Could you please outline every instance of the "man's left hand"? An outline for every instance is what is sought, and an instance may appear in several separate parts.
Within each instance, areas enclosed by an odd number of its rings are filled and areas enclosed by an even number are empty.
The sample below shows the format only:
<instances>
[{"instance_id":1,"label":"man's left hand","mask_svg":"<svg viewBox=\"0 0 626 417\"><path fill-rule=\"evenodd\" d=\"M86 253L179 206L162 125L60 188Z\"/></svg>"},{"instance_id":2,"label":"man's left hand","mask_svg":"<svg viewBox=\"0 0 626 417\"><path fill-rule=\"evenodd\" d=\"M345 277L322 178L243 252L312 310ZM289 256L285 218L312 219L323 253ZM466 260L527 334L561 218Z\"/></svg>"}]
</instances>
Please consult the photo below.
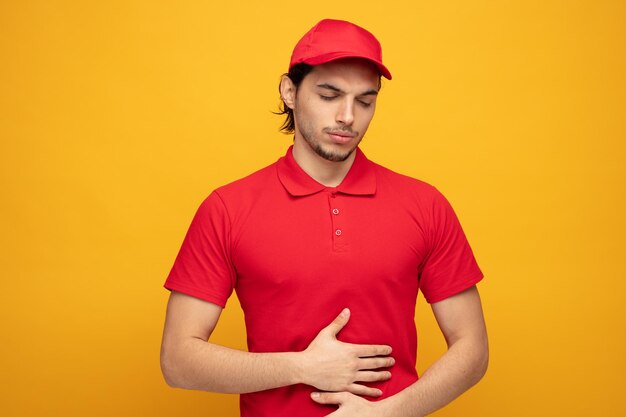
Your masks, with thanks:
<instances>
[{"instance_id":1,"label":"man's left hand","mask_svg":"<svg viewBox=\"0 0 626 417\"><path fill-rule=\"evenodd\" d=\"M385 415L381 413L379 402L371 402L348 392L315 392L311 394L311 398L316 402L320 404L333 404L338 405L338 409L327 416L331 417L382 417Z\"/></svg>"}]
</instances>

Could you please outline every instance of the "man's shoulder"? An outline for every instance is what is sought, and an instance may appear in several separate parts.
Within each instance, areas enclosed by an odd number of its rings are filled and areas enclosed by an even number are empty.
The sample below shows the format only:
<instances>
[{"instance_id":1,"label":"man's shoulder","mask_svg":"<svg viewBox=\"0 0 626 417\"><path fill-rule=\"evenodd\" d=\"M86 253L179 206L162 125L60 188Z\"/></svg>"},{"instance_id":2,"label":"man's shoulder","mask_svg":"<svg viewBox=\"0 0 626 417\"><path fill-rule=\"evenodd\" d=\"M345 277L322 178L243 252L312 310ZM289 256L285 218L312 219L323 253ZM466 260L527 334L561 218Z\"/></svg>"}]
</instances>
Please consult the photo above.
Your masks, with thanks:
<instances>
[{"instance_id":1,"label":"man's shoulder","mask_svg":"<svg viewBox=\"0 0 626 417\"><path fill-rule=\"evenodd\" d=\"M210 195L217 195L224 203L237 204L243 204L247 201L250 202L256 200L261 195L273 192L279 185L276 166L278 161L270 164L241 178L215 188Z\"/></svg>"},{"instance_id":2,"label":"man's shoulder","mask_svg":"<svg viewBox=\"0 0 626 417\"><path fill-rule=\"evenodd\" d=\"M372 161L370 161L376 173L377 179L379 186L389 188L398 192L408 193L412 195L416 195L436 197L441 195L437 188L426 181L404 174L398 172Z\"/></svg>"}]
</instances>

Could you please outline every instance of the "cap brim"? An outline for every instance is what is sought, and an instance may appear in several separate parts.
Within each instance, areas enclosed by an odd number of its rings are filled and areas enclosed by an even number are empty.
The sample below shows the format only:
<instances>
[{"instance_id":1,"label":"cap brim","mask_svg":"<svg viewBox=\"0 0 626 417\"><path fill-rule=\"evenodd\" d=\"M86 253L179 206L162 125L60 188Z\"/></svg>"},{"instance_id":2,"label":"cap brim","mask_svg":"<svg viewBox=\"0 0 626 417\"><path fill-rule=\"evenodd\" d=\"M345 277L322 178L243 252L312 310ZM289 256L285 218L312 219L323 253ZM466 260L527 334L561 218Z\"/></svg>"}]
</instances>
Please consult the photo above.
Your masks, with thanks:
<instances>
[{"instance_id":1,"label":"cap brim","mask_svg":"<svg viewBox=\"0 0 626 417\"><path fill-rule=\"evenodd\" d=\"M380 74L389 80L391 80L392 76L389 70L380 62L376 60L369 57L356 54L353 52L348 53L338 52L331 53L309 58L293 64L292 66L298 63L304 63L310 65L320 65L336 60L346 58L357 58L364 59L373 63L378 69Z\"/></svg>"}]
</instances>

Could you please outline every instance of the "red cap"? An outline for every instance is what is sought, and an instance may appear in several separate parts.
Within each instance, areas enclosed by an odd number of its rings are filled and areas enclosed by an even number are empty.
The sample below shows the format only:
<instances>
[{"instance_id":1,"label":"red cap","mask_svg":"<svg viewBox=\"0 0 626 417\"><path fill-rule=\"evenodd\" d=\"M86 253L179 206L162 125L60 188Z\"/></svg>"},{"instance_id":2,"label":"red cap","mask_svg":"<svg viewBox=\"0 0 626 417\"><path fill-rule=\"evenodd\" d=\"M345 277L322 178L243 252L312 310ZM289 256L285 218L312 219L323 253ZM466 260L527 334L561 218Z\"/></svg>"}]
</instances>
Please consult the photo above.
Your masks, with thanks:
<instances>
[{"instance_id":1,"label":"red cap","mask_svg":"<svg viewBox=\"0 0 626 417\"><path fill-rule=\"evenodd\" d=\"M382 48L377 39L368 31L350 22L339 20L324 19L318 23L302 37L295 47L291 57L289 69L300 63L305 63L313 66L323 64L340 58L362 58L370 61L376 65L381 75L388 79L392 78L391 74L382 62Z\"/></svg>"}]
</instances>

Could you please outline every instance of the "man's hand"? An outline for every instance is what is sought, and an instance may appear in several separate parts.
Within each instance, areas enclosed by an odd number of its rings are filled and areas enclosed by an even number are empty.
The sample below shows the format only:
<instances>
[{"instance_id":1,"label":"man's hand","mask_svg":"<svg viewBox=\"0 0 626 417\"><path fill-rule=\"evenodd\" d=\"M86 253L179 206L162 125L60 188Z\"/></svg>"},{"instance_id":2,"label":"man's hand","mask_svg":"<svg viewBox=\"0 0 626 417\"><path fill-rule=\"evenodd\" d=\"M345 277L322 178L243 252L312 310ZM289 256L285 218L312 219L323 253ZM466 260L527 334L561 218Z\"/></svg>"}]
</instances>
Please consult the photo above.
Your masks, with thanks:
<instances>
[{"instance_id":1,"label":"man's hand","mask_svg":"<svg viewBox=\"0 0 626 417\"><path fill-rule=\"evenodd\" d=\"M389 415L385 408L385 402L372 402L347 392L313 392L310 397L319 404L333 404L338 405L339 409L327 415L331 417L384 417Z\"/></svg>"},{"instance_id":2,"label":"man's hand","mask_svg":"<svg viewBox=\"0 0 626 417\"><path fill-rule=\"evenodd\" d=\"M222 310L220 306L174 291L170 296L162 344L161 363L166 382L171 386L189 389L199 389L212 392L235 393L255 392L298 384L307 384L324 391L347 391L362 395L381 396L381 391L355 383L360 382L387 380L390 376L389 372L376 369L393 365L394 361L389 355L392 349L388 346L364 345L342 343L335 338L337 334L349 321L349 313L347 309L329 325L320 332L306 350L299 352L270 352L260 353L240 351L208 342Z\"/></svg>"},{"instance_id":3,"label":"man's hand","mask_svg":"<svg viewBox=\"0 0 626 417\"><path fill-rule=\"evenodd\" d=\"M391 356L391 346L381 345L363 345L340 342L336 337L339 332L349 321L350 311L346 308L340 313L338 317L320 332L303 353L303 379L305 383L325 391L347 392L360 395L364 395L376 397L382 395L381 390L361 385L356 382L367 382L388 380L392 374L388 371L381 371L376 369L392 366L395 362Z\"/></svg>"}]
</instances>

